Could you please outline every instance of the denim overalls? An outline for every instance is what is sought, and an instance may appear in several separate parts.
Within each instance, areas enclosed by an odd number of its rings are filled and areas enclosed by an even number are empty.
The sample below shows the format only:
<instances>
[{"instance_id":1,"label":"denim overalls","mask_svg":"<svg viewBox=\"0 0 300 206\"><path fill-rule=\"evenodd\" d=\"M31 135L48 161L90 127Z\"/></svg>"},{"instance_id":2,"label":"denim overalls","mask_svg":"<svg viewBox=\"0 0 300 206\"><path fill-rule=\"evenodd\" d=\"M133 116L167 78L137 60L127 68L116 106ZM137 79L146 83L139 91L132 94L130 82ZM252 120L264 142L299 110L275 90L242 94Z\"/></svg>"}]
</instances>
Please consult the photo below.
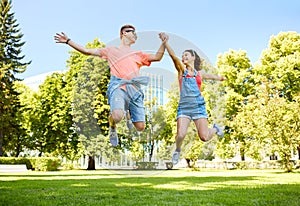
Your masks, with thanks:
<instances>
[{"instance_id":1,"label":"denim overalls","mask_svg":"<svg viewBox=\"0 0 300 206\"><path fill-rule=\"evenodd\" d=\"M177 113L177 119L181 117L185 117L193 120L201 118L208 118L206 110L205 101L202 95L201 94L200 90L196 81L197 72L195 69L193 77L187 77L188 71L189 70L185 70L183 75L182 78L181 85L180 98Z\"/></svg>"}]
</instances>

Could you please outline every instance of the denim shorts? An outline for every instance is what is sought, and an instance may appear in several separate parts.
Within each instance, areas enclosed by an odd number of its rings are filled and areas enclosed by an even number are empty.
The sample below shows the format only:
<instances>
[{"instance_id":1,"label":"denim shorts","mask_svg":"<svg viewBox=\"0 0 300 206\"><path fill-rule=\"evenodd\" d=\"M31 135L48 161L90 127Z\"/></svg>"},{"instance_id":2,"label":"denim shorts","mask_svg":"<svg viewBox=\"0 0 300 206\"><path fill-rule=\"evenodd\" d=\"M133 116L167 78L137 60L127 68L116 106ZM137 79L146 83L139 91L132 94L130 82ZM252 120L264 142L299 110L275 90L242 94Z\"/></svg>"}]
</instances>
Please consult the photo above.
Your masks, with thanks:
<instances>
[{"instance_id":1,"label":"denim shorts","mask_svg":"<svg viewBox=\"0 0 300 206\"><path fill-rule=\"evenodd\" d=\"M109 104L110 106L110 113L114 110L121 110L125 111L129 110L132 122L145 122L145 118L144 99L144 95L142 92L138 91L137 92L131 99L125 90L119 88L115 89L111 95Z\"/></svg>"},{"instance_id":2,"label":"denim shorts","mask_svg":"<svg viewBox=\"0 0 300 206\"><path fill-rule=\"evenodd\" d=\"M194 98L194 100L188 100L184 102L183 101L178 105L177 114L177 119L183 117L191 119L189 120L194 120L198 119L203 118L207 119L208 117L206 109L206 105L204 100L202 96L198 98L195 99L197 99L196 102Z\"/></svg>"}]
</instances>

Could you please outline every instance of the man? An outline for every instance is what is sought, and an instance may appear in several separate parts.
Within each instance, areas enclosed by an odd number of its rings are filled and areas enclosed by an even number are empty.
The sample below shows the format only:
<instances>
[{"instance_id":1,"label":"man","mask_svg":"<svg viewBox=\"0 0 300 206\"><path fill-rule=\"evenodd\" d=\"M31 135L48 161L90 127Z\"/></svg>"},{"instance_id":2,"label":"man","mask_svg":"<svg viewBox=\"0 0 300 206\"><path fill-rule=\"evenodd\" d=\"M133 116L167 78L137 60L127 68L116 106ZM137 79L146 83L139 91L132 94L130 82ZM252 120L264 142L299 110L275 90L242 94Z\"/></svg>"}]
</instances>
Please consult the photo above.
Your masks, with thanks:
<instances>
[{"instance_id":1,"label":"man","mask_svg":"<svg viewBox=\"0 0 300 206\"><path fill-rule=\"evenodd\" d=\"M143 131L145 128L145 114L143 102L144 95L140 87L142 85L147 85L149 78L144 76L140 76L139 70L143 66L150 66L151 62L160 61L163 56L165 48L164 42L168 41L168 37L165 33L160 33L159 36L163 42L155 54L145 53L138 51L131 50L131 46L136 42L137 38L135 27L131 25L123 25L120 30L120 36L121 42L119 47L94 48L90 49L84 47L74 42L64 33L57 33L54 37L57 43L63 43L67 44L76 50L86 55L93 55L107 60L109 64L111 77L107 92L110 109L109 123L110 131L110 141L113 146L118 146L118 137L116 128L116 124L121 121L125 113L124 111L130 111L127 115L127 127L132 127L130 122L131 120L135 127L138 131Z\"/></svg>"}]
</instances>

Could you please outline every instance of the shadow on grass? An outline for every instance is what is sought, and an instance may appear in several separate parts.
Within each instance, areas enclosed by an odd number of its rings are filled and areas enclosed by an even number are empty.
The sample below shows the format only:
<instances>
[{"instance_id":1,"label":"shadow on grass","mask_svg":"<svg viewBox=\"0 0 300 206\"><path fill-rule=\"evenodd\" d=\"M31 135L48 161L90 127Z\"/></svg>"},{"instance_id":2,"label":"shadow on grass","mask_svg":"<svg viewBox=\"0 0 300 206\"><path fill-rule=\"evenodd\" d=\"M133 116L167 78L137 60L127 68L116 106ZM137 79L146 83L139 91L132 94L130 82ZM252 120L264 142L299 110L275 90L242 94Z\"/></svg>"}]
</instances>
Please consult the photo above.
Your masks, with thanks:
<instances>
[{"instance_id":1,"label":"shadow on grass","mask_svg":"<svg viewBox=\"0 0 300 206\"><path fill-rule=\"evenodd\" d=\"M85 176L91 176L91 179L65 179L66 175L61 175L60 179L44 180L34 179L30 180L0 181L0 199L1 205L144 205L238 205L281 205L298 206L300 202L300 183L282 183L286 181L269 180L259 176L195 176L173 177L171 172L170 176L164 177L159 176L135 177L125 177L121 175L119 178L106 176L94 179L93 175L85 174Z\"/></svg>"}]
</instances>

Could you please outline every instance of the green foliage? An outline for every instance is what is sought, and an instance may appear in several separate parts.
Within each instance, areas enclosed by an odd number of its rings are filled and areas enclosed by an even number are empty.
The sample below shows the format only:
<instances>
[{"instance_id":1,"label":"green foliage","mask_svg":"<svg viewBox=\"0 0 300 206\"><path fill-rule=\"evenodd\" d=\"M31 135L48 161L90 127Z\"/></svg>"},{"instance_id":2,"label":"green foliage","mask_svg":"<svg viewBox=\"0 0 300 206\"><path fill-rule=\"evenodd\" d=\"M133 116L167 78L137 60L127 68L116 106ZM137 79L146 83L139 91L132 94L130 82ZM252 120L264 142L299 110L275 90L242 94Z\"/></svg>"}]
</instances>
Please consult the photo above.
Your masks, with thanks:
<instances>
[{"instance_id":1,"label":"green foliage","mask_svg":"<svg viewBox=\"0 0 300 206\"><path fill-rule=\"evenodd\" d=\"M24 158L26 157L21 158L15 157L0 157L0 164L26 164L27 169L31 170L40 171L57 171L61 164L61 160L57 158L49 157L40 157L36 158L32 157Z\"/></svg>"},{"instance_id":2,"label":"green foliage","mask_svg":"<svg viewBox=\"0 0 300 206\"><path fill-rule=\"evenodd\" d=\"M60 159L56 158L46 157L42 157L44 158L30 158L32 162L33 160L34 162L34 170L39 171L57 171L61 164L61 163Z\"/></svg>"},{"instance_id":3,"label":"green foliage","mask_svg":"<svg viewBox=\"0 0 300 206\"><path fill-rule=\"evenodd\" d=\"M226 77L226 81L223 82L224 88L224 92L226 103L226 109L225 107L227 123L226 124L226 132L227 134L224 139L217 148L223 151L217 151L220 157L227 158L231 158L238 153L243 161L245 158L245 152L247 151L247 147L244 140L248 138L238 129L244 126L235 121L235 116L239 113L242 106L247 103L247 99L249 95L253 94L255 90L251 65L250 61L245 51L242 50L238 51L230 50L226 53L218 56L218 60L217 62L220 73Z\"/></svg>"},{"instance_id":4,"label":"green foliage","mask_svg":"<svg viewBox=\"0 0 300 206\"><path fill-rule=\"evenodd\" d=\"M14 14L11 10L11 0L1 0L0 5L0 26L1 28L0 33L1 39L0 50L1 56L0 55L1 68L1 75L3 71L5 73L5 77L8 81L12 82L16 80L14 74L19 73L23 73L26 69L27 65L31 62L25 63L20 62L25 57L20 55L22 51L21 47L26 43L21 41L23 34L22 34L16 19L14 18Z\"/></svg>"},{"instance_id":5,"label":"green foliage","mask_svg":"<svg viewBox=\"0 0 300 206\"><path fill-rule=\"evenodd\" d=\"M134 161L136 162L142 159L144 156L145 151L144 150L143 145L138 142L139 141L134 141L131 147L130 152L131 150L130 158Z\"/></svg>"},{"instance_id":6,"label":"green foliage","mask_svg":"<svg viewBox=\"0 0 300 206\"><path fill-rule=\"evenodd\" d=\"M172 155L174 148L170 144L166 142L167 141L163 139L160 143L159 148L158 154L157 154L159 159L164 160L170 160L172 159Z\"/></svg>"},{"instance_id":7,"label":"green foliage","mask_svg":"<svg viewBox=\"0 0 300 206\"><path fill-rule=\"evenodd\" d=\"M106 91L110 76L109 70L107 62L98 58L84 55L76 51L70 51L71 56L68 61L68 67L70 68L66 75L68 83L68 92L71 97L69 100L72 104L72 119L74 123L73 126L74 130L79 134L79 140L83 148L84 153L89 156L93 156L97 154L102 154L113 160L112 155L108 152L115 153L114 149L109 149L108 139L104 136L108 134L108 126L109 106L107 102ZM100 48L106 46L97 39L93 41L85 46L88 48Z\"/></svg>"},{"instance_id":8,"label":"green foliage","mask_svg":"<svg viewBox=\"0 0 300 206\"><path fill-rule=\"evenodd\" d=\"M178 81L174 82L170 89L167 93L167 96L169 100L165 106L164 105L164 110L166 118L166 125L163 131L162 130L162 135L167 144L170 144L175 142L175 140L177 129L177 122L176 120L177 110L179 99L179 92Z\"/></svg>"},{"instance_id":9,"label":"green foliage","mask_svg":"<svg viewBox=\"0 0 300 206\"><path fill-rule=\"evenodd\" d=\"M292 101L295 97L299 95L300 89L300 78L299 80L300 72L300 34L293 32L281 32L276 36L271 36L269 43L269 47L262 52L261 61L254 70L256 75L257 81L264 81L264 78L267 78L269 82L272 86L272 93L278 93L283 96L289 101Z\"/></svg>"},{"instance_id":10,"label":"green foliage","mask_svg":"<svg viewBox=\"0 0 300 206\"><path fill-rule=\"evenodd\" d=\"M299 99L294 102L289 102L283 97L279 97L279 95L275 95L272 97L269 96L268 89L263 88L258 99L253 102L260 112L252 116L255 122L252 122L252 126L263 132L259 133L253 129L249 131L251 135L255 137L259 136L261 140L267 149L267 155L272 155L276 150L282 159L284 166L287 171L291 171L292 169L291 164L292 152L297 150L300 140L300 116L299 118L300 108Z\"/></svg>"},{"instance_id":11,"label":"green foliage","mask_svg":"<svg viewBox=\"0 0 300 206\"><path fill-rule=\"evenodd\" d=\"M47 77L43 84L41 84L38 92L34 92L27 88L23 88L21 94L21 104L24 108L21 110L23 122L22 127L27 131L26 144L27 149L34 150L38 150L41 156L46 153L51 153L72 159L75 157L74 152L78 153L78 144L77 135L72 128L71 104L68 100L65 88L66 84L65 79L65 74L57 73L53 73L52 75Z\"/></svg>"},{"instance_id":12,"label":"green foliage","mask_svg":"<svg viewBox=\"0 0 300 206\"><path fill-rule=\"evenodd\" d=\"M237 52L231 51L225 55L219 56L218 64L227 78L225 91L227 96L227 106L226 112L228 120L227 125L227 130L228 134L225 139L218 147L223 149L223 154L217 153L222 157L230 157L228 150L233 154L240 154L243 161L245 156L250 157L256 160L261 160L267 156L278 154L282 160L283 166L287 171L291 171L292 167L291 160L293 152L299 148L299 115L300 111L299 106L299 69L300 61L299 57L300 45L299 43L300 35L294 32L282 32L275 36L271 37L269 47L263 51L260 63L256 64L253 68L249 68L248 59L244 52Z\"/></svg>"},{"instance_id":13,"label":"green foliage","mask_svg":"<svg viewBox=\"0 0 300 206\"><path fill-rule=\"evenodd\" d=\"M15 77L15 74L21 73L25 71L30 62L21 62L24 57L21 54L21 47L26 43L21 41L23 36L14 17L14 13L11 12L11 1L7 0L0 0L0 36L1 40L0 47L0 156L10 153L17 157L22 150L22 146L18 144L19 138L23 138L24 134L24 130L21 129L21 123L17 117L20 109L19 99L19 95L14 86L14 83L19 79Z\"/></svg>"},{"instance_id":14,"label":"green foliage","mask_svg":"<svg viewBox=\"0 0 300 206\"><path fill-rule=\"evenodd\" d=\"M66 83L64 79L65 74L53 73L49 78L48 76L40 88L39 92L41 104L41 111L42 109L41 118L44 123L44 135L43 152L52 152L58 150L63 156L67 156L66 152L69 146L75 146L72 148L76 149L77 137L72 129L72 128L71 103L66 100L64 90Z\"/></svg>"},{"instance_id":15,"label":"green foliage","mask_svg":"<svg viewBox=\"0 0 300 206\"><path fill-rule=\"evenodd\" d=\"M254 87L252 78L251 65L250 61L246 54L246 52L241 50L239 51L229 50L229 52L218 56L218 60L217 62L220 73L226 77L226 81L222 83L225 89L224 91L226 96L226 116L229 120L238 112L239 108L243 103L246 100L247 96L254 93Z\"/></svg>"},{"instance_id":16,"label":"green foliage","mask_svg":"<svg viewBox=\"0 0 300 206\"><path fill-rule=\"evenodd\" d=\"M0 164L25 164L28 170L29 169L33 169L33 166L31 161L29 161L31 160L27 158L13 157L0 157Z\"/></svg>"},{"instance_id":17,"label":"green foliage","mask_svg":"<svg viewBox=\"0 0 300 206\"><path fill-rule=\"evenodd\" d=\"M73 102L73 119L75 123L76 127L76 131L81 135L81 141L85 149L89 148L90 140L96 137L101 134L107 134L109 107L107 104L107 99L103 98L103 94L97 94L101 96L100 97L102 105L102 107L99 106L100 100L98 100L98 106L97 111L100 113L95 114L96 100L97 96L95 94L99 91L99 87L100 79L102 78L103 70L107 70L107 65L103 62L99 62L99 60L92 57L87 59L85 64L78 73L76 84L74 85ZM86 154L93 156L98 151L94 150L88 150ZM98 117L102 127L99 126L98 121L95 117ZM82 141L84 137L86 141ZM106 102L102 102L105 99ZM106 116L102 115L105 114Z\"/></svg>"},{"instance_id":18,"label":"green foliage","mask_svg":"<svg viewBox=\"0 0 300 206\"><path fill-rule=\"evenodd\" d=\"M224 94L224 82L217 81L213 80L204 80L202 85L202 89L201 93L203 96L205 100L206 104L206 108L208 115L208 121L211 123L217 123L220 125L224 125L226 120L225 110L226 104L226 97ZM212 74L216 74L220 72L219 69L213 67L209 64L204 67L204 68L207 72Z\"/></svg>"}]
</instances>

